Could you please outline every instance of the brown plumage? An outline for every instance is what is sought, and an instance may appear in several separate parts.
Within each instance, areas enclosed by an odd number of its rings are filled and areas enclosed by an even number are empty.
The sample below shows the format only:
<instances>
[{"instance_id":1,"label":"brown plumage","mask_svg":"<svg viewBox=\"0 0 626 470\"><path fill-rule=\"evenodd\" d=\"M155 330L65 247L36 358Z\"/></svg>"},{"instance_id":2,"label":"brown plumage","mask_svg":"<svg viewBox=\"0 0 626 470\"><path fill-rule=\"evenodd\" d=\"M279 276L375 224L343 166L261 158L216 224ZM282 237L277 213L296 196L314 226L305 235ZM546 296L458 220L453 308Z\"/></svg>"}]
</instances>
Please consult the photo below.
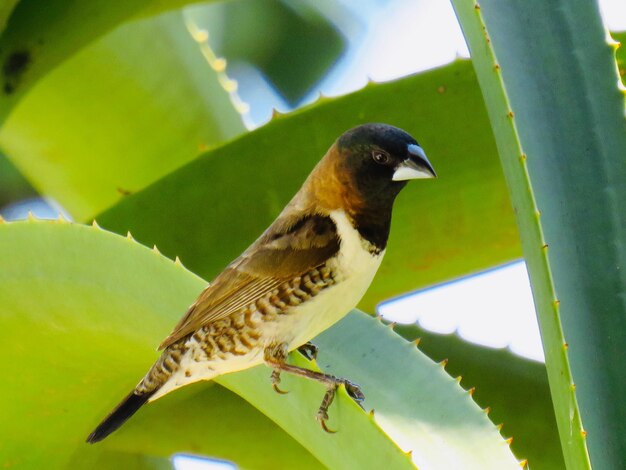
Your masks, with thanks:
<instances>
[{"instance_id":1,"label":"brown plumage","mask_svg":"<svg viewBox=\"0 0 626 470\"><path fill-rule=\"evenodd\" d=\"M89 436L88 442L98 442L116 429L145 403L188 383L251 367L263 361L273 369L272 382L277 390L282 370L326 383L328 390L317 417L325 430L326 413L338 384L343 383L357 400L363 397L356 386L347 381L286 364L287 353L299 347L339 319L355 306L369 284L382 258L388 237L393 201L408 179L434 176L434 171L416 141L402 130L382 124L373 124L358 127L342 135L313 170L302 187L269 228L239 257L230 264L200 295L159 348L163 353L133 391Z\"/></svg>"}]
</instances>

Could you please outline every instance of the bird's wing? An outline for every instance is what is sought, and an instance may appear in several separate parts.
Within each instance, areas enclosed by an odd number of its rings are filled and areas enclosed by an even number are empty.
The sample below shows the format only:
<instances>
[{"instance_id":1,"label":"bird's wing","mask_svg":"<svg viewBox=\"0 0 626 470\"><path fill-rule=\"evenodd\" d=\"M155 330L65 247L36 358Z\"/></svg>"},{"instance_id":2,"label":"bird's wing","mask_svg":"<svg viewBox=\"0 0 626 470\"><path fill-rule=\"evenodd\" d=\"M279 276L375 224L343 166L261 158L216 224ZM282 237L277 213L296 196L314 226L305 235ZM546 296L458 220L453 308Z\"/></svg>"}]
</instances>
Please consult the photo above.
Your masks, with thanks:
<instances>
[{"instance_id":1,"label":"bird's wing","mask_svg":"<svg viewBox=\"0 0 626 470\"><path fill-rule=\"evenodd\" d=\"M281 216L251 247L232 263L205 289L159 348L163 349L208 324L228 316L250 305L279 286L322 265L339 250L340 240L334 223L329 216L313 214L301 214L296 216Z\"/></svg>"}]
</instances>

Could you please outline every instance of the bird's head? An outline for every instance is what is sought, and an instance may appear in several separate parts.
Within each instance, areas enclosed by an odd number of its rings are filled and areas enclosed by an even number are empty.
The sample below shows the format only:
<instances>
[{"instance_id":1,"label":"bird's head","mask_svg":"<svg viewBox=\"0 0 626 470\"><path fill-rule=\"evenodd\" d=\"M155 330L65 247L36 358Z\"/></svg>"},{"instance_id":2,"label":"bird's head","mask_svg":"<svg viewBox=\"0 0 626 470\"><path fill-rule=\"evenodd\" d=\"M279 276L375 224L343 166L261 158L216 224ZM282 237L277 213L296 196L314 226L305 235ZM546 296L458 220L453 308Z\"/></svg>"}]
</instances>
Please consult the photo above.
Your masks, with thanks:
<instances>
[{"instance_id":1,"label":"bird's head","mask_svg":"<svg viewBox=\"0 0 626 470\"><path fill-rule=\"evenodd\" d=\"M437 177L423 150L412 136L400 129L386 124L365 124L347 131L337 140L332 157L335 161L338 174L342 175L343 186L356 193L364 203L370 206L376 206L380 203L392 203L396 196L409 180L413 179Z\"/></svg>"}]
</instances>

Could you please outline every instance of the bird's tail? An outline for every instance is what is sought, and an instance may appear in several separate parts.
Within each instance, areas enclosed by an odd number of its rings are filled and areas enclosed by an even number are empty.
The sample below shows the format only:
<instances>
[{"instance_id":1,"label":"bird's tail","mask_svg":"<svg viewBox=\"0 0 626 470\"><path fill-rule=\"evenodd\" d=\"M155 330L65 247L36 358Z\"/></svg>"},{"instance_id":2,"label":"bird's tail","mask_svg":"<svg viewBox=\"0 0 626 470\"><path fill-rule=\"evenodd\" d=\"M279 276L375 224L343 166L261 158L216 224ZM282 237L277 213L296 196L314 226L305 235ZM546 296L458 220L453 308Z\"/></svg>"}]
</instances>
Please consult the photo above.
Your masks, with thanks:
<instances>
[{"instance_id":1,"label":"bird's tail","mask_svg":"<svg viewBox=\"0 0 626 470\"><path fill-rule=\"evenodd\" d=\"M145 404L156 391L156 390L138 395L136 391L131 392L97 427L87 438L86 442L93 444L102 440L121 426L138 411L141 406Z\"/></svg>"}]
</instances>

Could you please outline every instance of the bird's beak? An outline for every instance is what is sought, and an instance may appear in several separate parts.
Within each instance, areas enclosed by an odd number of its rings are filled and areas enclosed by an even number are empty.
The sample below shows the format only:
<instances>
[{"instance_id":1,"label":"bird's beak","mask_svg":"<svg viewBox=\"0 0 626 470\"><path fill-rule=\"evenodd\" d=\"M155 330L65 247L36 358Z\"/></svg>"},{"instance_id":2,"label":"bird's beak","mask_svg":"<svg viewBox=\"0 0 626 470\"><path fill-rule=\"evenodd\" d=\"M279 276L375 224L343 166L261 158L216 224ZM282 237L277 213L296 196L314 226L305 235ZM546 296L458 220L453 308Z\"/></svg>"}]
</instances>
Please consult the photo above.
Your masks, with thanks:
<instances>
[{"instance_id":1,"label":"bird's beak","mask_svg":"<svg viewBox=\"0 0 626 470\"><path fill-rule=\"evenodd\" d=\"M423 178L432 178L437 176L425 153L421 147L412 143L407 149L408 151L408 157L396 167L393 175L392 180L397 181L402 181Z\"/></svg>"}]
</instances>

